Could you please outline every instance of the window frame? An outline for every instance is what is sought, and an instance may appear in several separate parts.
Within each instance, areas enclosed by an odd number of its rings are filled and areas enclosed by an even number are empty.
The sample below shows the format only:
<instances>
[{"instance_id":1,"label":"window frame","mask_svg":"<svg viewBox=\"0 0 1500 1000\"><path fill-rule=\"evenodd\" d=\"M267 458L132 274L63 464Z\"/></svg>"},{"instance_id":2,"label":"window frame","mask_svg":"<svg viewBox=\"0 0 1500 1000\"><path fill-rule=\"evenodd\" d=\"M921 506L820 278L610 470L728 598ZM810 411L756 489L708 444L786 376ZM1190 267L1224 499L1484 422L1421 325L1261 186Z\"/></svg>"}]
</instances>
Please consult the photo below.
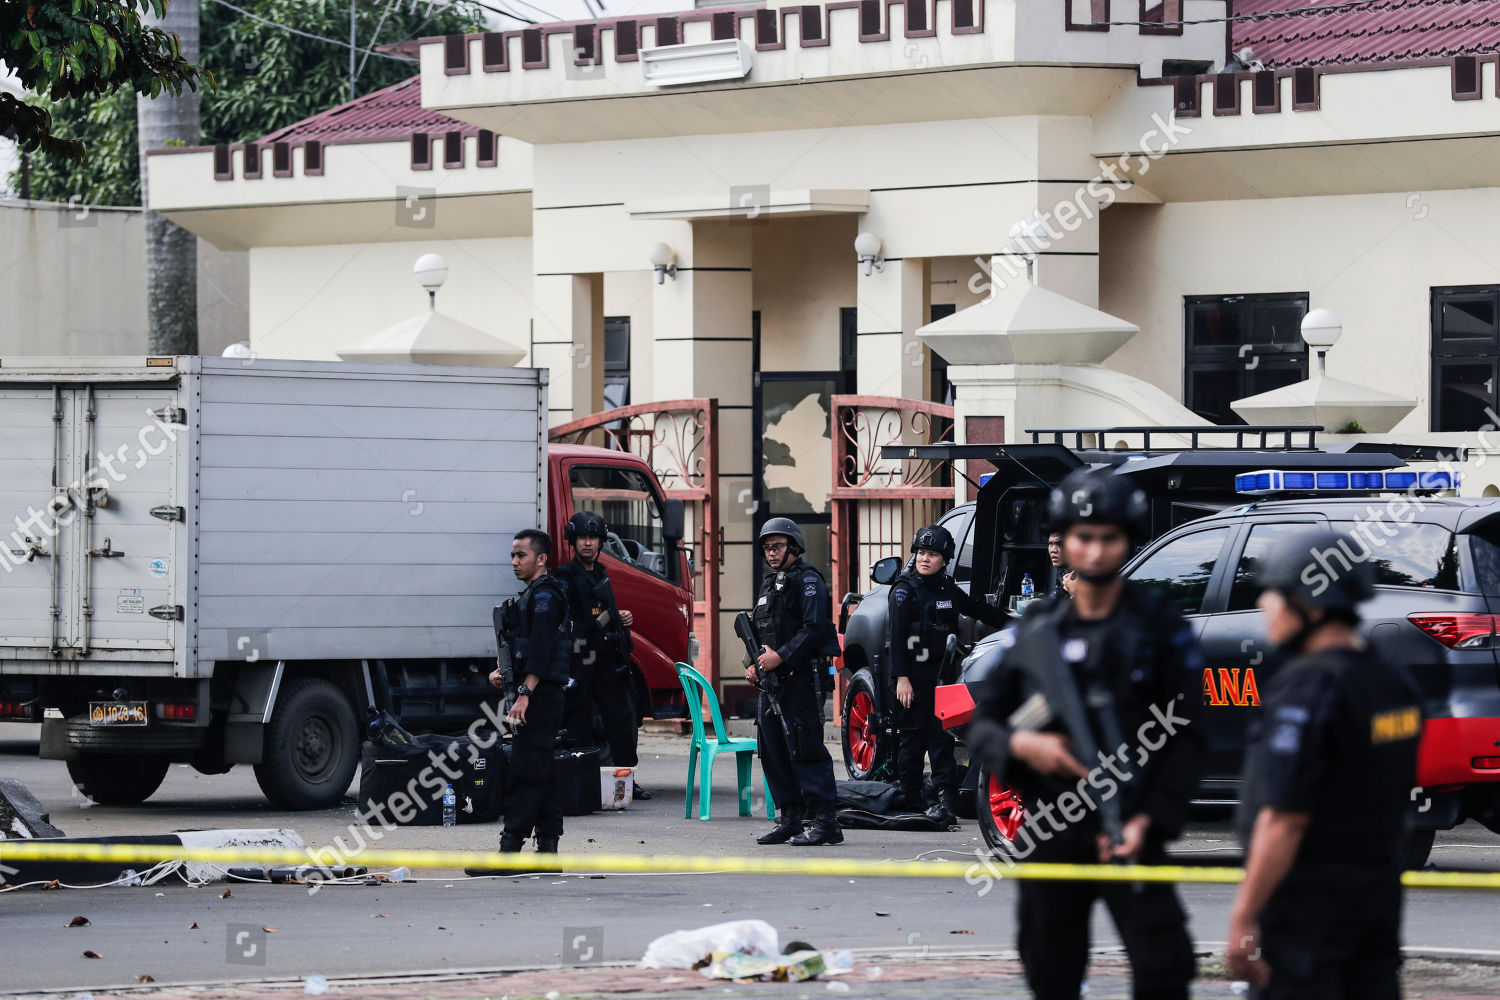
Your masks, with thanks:
<instances>
[{"instance_id":1,"label":"window frame","mask_svg":"<svg viewBox=\"0 0 1500 1000\"><path fill-rule=\"evenodd\" d=\"M1446 430L1441 425L1443 394L1443 370L1452 365L1490 366L1492 391L1489 404L1492 412L1500 412L1500 284L1480 285L1434 286L1430 289L1429 370L1429 431L1437 433L1463 433L1478 430L1483 426ZM1443 306L1455 300L1489 298L1496 318L1496 327L1492 336L1451 339L1441 336Z\"/></svg>"},{"instance_id":2,"label":"window frame","mask_svg":"<svg viewBox=\"0 0 1500 1000\"><path fill-rule=\"evenodd\" d=\"M1305 317L1310 307L1310 295L1306 292L1258 293L1183 296L1182 340L1183 350L1182 379L1182 398L1185 406L1197 413L1193 389L1194 373L1215 371L1238 374L1238 384L1234 399L1254 394L1249 372L1256 369L1287 371L1297 376L1292 383L1309 378L1310 349L1298 338L1300 349L1255 351L1253 340L1236 345L1193 346L1193 318L1205 306L1233 307L1251 318L1255 308L1279 304L1299 304ZM1253 367L1246 367L1246 356L1252 356L1256 359ZM1244 422L1226 408L1226 413L1237 422ZM1248 354L1244 351L1246 343L1253 348Z\"/></svg>"},{"instance_id":3,"label":"window frame","mask_svg":"<svg viewBox=\"0 0 1500 1000\"><path fill-rule=\"evenodd\" d=\"M1236 550L1245 526L1238 524L1216 523L1196 526L1191 530L1167 533L1132 558L1123 569L1122 575L1133 582L1137 582L1136 573L1146 563L1169 546L1194 536L1211 532L1224 532L1225 536L1221 544L1219 555L1211 572L1197 612L1181 612L1185 618L1195 618L1214 613L1215 609L1222 607L1226 560L1225 554Z\"/></svg>"},{"instance_id":4,"label":"window frame","mask_svg":"<svg viewBox=\"0 0 1500 1000\"><path fill-rule=\"evenodd\" d=\"M1213 604L1215 614L1259 613L1258 607L1231 609L1229 603L1237 570L1252 532L1258 526L1299 526L1307 529L1328 528L1328 521L1323 515L1304 514L1300 515L1281 515L1273 517L1247 518L1241 523L1232 544L1232 559L1222 581L1222 587Z\"/></svg>"},{"instance_id":5,"label":"window frame","mask_svg":"<svg viewBox=\"0 0 1500 1000\"><path fill-rule=\"evenodd\" d=\"M658 490L656 483L639 468L632 466L583 460L569 463L566 468L567 483L573 508L569 516L587 508L579 507L579 485L574 478L581 472L597 470L615 474L640 476L644 481L646 493L655 507L656 519L664 528L665 498ZM601 555L607 556L623 567L642 573L651 578L679 588L689 587L692 583L679 578L683 572L682 561L679 555L682 543L672 544L663 531L662 540L667 572L664 576L633 560L622 560L606 547L601 547ZM597 511L609 524L609 518L601 511Z\"/></svg>"}]
</instances>

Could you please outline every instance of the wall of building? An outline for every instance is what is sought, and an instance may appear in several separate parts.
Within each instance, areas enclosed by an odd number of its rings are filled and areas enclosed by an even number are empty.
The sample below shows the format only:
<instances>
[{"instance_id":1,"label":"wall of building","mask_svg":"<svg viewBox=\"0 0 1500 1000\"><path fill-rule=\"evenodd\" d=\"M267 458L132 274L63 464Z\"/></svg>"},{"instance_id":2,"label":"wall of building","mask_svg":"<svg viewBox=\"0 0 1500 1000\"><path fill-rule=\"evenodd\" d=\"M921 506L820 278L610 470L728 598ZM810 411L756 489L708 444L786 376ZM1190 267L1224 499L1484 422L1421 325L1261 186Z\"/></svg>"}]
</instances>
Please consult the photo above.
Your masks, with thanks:
<instances>
[{"instance_id":1,"label":"wall of building","mask_svg":"<svg viewBox=\"0 0 1500 1000\"><path fill-rule=\"evenodd\" d=\"M446 315L525 349L529 348L532 313L530 239L505 238L295 247L262 247L249 250L251 275L250 330L253 350L261 357L336 360L338 348L427 310L428 295L412 275L412 265L421 254L434 251L446 259L450 274L437 296L437 307Z\"/></svg>"},{"instance_id":2,"label":"wall of building","mask_svg":"<svg viewBox=\"0 0 1500 1000\"><path fill-rule=\"evenodd\" d=\"M1435 286L1500 283L1500 236L1492 222L1500 213L1500 188L1470 190L1110 207L1101 218L1100 309L1138 324L1142 331L1108 360L1108 366L1149 381L1181 400L1183 391L1184 296L1287 292L1307 293L1310 308L1330 308L1342 318L1343 337L1327 356L1328 375L1416 400L1418 407L1395 428L1396 433L1426 431L1429 425L1430 291Z\"/></svg>"},{"instance_id":3,"label":"wall of building","mask_svg":"<svg viewBox=\"0 0 1500 1000\"><path fill-rule=\"evenodd\" d=\"M856 305L856 263L853 244L858 231L854 219L845 215L786 220L774 219L754 225L754 308L760 312L761 364L764 371L827 371L840 369L840 309Z\"/></svg>"},{"instance_id":4,"label":"wall of building","mask_svg":"<svg viewBox=\"0 0 1500 1000\"><path fill-rule=\"evenodd\" d=\"M146 275L143 220L138 208L74 208L64 204L10 201L0 203L0 302L6 303L0 319L0 355L138 355L147 352ZM248 259L243 252L223 252L200 239L198 258L199 353L217 355L231 343L248 339Z\"/></svg>"}]
</instances>

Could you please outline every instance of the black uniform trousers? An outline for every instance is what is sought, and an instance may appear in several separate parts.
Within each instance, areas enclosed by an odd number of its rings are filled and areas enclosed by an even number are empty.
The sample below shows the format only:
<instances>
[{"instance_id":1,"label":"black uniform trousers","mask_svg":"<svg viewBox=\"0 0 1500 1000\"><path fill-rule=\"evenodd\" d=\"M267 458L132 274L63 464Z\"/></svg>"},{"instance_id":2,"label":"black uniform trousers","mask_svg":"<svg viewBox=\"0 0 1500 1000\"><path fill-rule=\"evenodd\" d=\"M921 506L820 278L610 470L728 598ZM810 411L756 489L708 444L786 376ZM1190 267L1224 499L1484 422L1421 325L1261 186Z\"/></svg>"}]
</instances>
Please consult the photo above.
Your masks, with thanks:
<instances>
[{"instance_id":1,"label":"black uniform trousers","mask_svg":"<svg viewBox=\"0 0 1500 1000\"><path fill-rule=\"evenodd\" d=\"M923 793L923 772L925 759L931 758L933 790L944 789L953 792L957 789L958 779L953 737L945 730L935 713L935 692L939 682L935 680L909 678L913 691L912 705L903 709L892 693L892 704L897 707L896 721L899 732L897 770L900 787L909 808L925 809Z\"/></svg>"},{"instance_id":2,"label":"black uniform trousers","mask_svg":"<svg viewBox=\"0 0 1500 1000\"><path fill-rule=\"evenodd\" d=\"M1269 899L1260 919L1262 954L1272 971L1269 984L1251 995L1262 1000L1399 1000L1401 895L1400 870L1351 865L1295 865Z\"/></svg>"},{"instance_id":3,"label":"black uniform trousers","mask_svg":"<svg viewBox=\"0 0 1500 1000\"><path fill-rule=\"evenodd\" d=\"M583 665L575 663L573 670L574 683L566 692L564 726L573 745L596 746L595 721L596 708L603 724L604 738L610 750L612 765L622 767L635 767L638 763L637 743L640 713L635 705L628 663L621 669L616 659L597 656L594 663Z\"/></svg>"},{"instance_id":4,"label":"black uniform trousers","mask_svg":"<svg viewBox=\"0 0 1500 1000\"><path fill-rule=\"evenodd\" d=\"M1182 909L1174 885L1162 883L1105 883L1021 880L1018 886L1018 947L1028 983L1037 1000L1078 1000L1089 957L1091 912L1097 899L1105 903L1126 949L1132 972L1132 997L1136 1000L1187 1000L1196 964ZM1043 842L1033 829L1036 847L1026 861L1097 864L1098 856L1091 830L1064 831ZM1159 847L1144 852L1142 864L1164 864L1166 852Z\"/></svg>"},{"instance_id":5,"label":"black uniform trousers","mask_svg":"<svg viewBox=\"0 0 1500 1000\"><path fill-rule=\"evenodd\" d=\"M561 685L543 681L528 698L525 724L517 727L512 740L504 812L504 839L523 840L534 833L538 840L559 839L563 833L563 814L560 793L555 777L554 752L563 714L564 697Z\"/></svg>"},{"instance_id":6,"label":"black uniform trousers","mask_svg":"<svg viewBox=\"0 0 1500 1000\"><path fill-rule=\"evenodd\" d=\"M780 717L771 709L770 696L762 690L757 707L758 747L765 779L777 809L834 809L837 797L832 759L823 741L822 705L815 694L811 669L805 666L790 672L783 666L773 672L782 713Z\"/></svg>"}]
</instances>

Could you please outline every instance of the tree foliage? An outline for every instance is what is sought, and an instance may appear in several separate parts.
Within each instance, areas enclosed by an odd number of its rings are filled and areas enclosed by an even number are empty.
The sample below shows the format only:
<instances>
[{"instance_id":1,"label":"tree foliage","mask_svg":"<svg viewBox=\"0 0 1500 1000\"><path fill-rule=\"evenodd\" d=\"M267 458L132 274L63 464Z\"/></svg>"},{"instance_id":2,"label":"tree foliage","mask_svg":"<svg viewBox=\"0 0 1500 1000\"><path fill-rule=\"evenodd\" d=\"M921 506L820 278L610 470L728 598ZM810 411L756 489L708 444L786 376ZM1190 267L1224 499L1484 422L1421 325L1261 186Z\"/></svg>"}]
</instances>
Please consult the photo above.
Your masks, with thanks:
<instances>
[{"instance_id":1,"label":"tree foliage","mask_svg":"<svg viewBox=\"0 0 1500 1000\"><path fill-rule=\"evenodd\" d=\"M0 0L0 59L15 72L28 91L46 96L49 100L91 102L125 87L139 94L180 93L182 86L213 85L212 77L183 59L177 36L142 23L141 11L164 12L166 0ZM82 161L86 149L80 141L54 134L52 113L46 102L26 103L0 91L0 133L11 134L25 151L39 150L48 155Z\"/></svg>"},{"instance_id":2,"label":"tree foliage","mask_svg":"<svg viewBox=\"0 0 1500 1000\"><path fill-rule=\"evenodd\" d=\"M200 17L202 69L212 75L218 86L202 94L201 125L202 143L238 143L256 139L349 99L349 48L296 34L286 28L347 42L349 35L349 0L234 0L236 6L273 24L265 24L212 0L203 0ZM88 160L80 166L31 159L30 194L38 200L66 201L75 195L87 204L139 205L139 181L136 157L136 121L133 96L123 91L99 99L39 101L64 133L78 137L89 150ZM480 22L478 7L464 0L454 3L419 0L356 0L357 47L365 49L424 36L473 31ZM415 64L357 51L357 93L361 95L415 75ZM12 192L19 187L19 170L9 179Z\"/></svg>"}]
</instances>

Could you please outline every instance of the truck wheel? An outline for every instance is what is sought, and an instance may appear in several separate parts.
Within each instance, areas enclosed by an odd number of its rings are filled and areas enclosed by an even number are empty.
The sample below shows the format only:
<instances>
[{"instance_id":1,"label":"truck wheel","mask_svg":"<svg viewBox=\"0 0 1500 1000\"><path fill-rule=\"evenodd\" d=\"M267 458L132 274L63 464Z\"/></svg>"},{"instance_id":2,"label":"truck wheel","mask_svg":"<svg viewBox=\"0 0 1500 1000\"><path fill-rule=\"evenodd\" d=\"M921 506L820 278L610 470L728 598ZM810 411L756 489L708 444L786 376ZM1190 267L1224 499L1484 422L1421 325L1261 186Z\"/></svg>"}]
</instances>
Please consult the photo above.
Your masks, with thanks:
<instances>
[{"instance_id":1,"label":"truck wheel","mask_svg":"<svg viewBox=\"0 0 1500 1000\"><path fill-rule=\"evenodd\" d=\"M1403 870L1420 870L1425 868L1435 840L1435 829L1410 829L1403 844L1402 859Z\"/></svg>"},{"instance_id":2,"label":"truck wheel","mask_svg":"<svg viewBox=\"0 0 1500 1000\"><path fill-rule=\"evenodd\" d=\"M1025 818L1024 806L1018 793L1009 786L1002 783L984 767L979 767L977 775L975 803L979 827L987 845L997 857L1008 857L1014 854L1016 837Z\"/></svg>"},{"instance_id":3,"label":"truck wheel","mask_svg":"<svg viewBox=\"0 0 1500 1000\"><path fill-rule=\"evenodd\" d=\"M275 806L292 811L336 807L351 783L360 756L360 737L354 709L338 686L318 678L300 678L284 687L265 732L263 762L253 768L259 786Z\"/></svg>"},{"instance_id":4,"label":"truck wheel","mask_svg":"<svg viewBox=\"0 0 1500 1000\"><path fill-rule=\"evenodd\" d=\"M133 805L145 801L159 788L169 768L169 759L159 756L119 756L94 754L67 761L67 772L78 790L94 802L101 805Z\"/></svg>"},{"instance_id":5,"label":"truck wheel","mask_svg":"<svg viewBox=\"0 0 1500 1000\"><path fill-rule=\"evenodd\" d=\"M877 724L879 697L873 675L867 668L854 673L845 694L842 715L842 740L844 763L851 780L880 780L891 776L895 748L887 735L879 731Z\"/></svg>"}]
</instances>

